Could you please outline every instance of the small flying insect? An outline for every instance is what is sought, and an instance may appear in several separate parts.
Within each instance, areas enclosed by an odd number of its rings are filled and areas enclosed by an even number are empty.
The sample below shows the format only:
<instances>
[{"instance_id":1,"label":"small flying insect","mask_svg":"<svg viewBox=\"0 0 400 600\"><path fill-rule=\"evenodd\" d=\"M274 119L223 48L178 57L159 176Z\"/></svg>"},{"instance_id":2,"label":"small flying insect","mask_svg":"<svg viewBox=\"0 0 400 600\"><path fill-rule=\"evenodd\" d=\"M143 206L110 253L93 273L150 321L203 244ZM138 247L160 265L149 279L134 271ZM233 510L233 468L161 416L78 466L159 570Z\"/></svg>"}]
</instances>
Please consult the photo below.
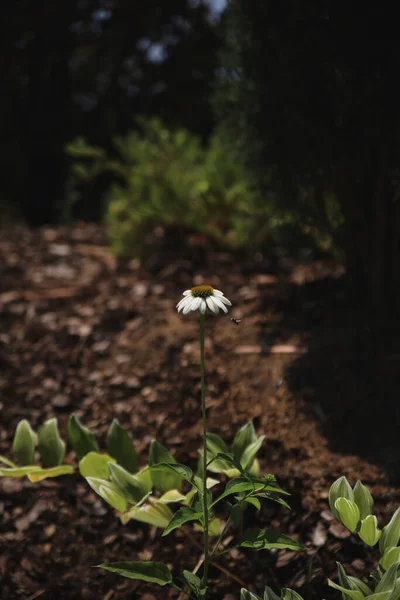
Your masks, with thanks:
<instances>
[{"instance_id":1,"label":"small flying insect","mask_svg":"<svg viewBox=\"0 0 400 600\"><path fill-rule=\"evenodd\" d=\"M241 321L241 319L237 319L232 317L230 317L230 320L233 322L237 325L239 325Z\"/></svg>"}]
</instances>

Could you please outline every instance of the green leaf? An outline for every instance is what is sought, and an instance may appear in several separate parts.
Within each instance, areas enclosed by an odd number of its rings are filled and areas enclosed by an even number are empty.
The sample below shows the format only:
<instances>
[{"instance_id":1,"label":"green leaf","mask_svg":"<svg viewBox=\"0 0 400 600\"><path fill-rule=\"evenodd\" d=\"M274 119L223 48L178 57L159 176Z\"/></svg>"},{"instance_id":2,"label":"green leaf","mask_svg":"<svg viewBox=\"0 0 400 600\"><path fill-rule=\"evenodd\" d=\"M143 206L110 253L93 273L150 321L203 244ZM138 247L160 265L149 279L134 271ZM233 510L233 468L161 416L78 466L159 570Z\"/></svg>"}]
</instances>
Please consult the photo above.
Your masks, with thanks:
<instances>
[{"instance_id":1,"label":"green leaf","mask_svg":"<svg viewBox=\"0 0 400 600\"><path fill-rule=\"evenodd\" d=\"M340 520L346 528L347 527L350 531L355 531L360 520L360 512L358 507L356 503L343 497L341 497L336 500L334 507L338 514Z\"/></svg>"},{"instance_id":2,"label":"green leaf","mask_svg":"<svg viewBox=\"0 0 400 600\"><path fill-rule=\"evenodd\" d=\"M258 498L253 496L252 496L245 498L245 502L250 504L254 506L257 510L260 510L261 508L261 504Z\"/></svg>"},{"instance_id":3,"label":"green leaf","mask_svg":"<svg viewBox=\"0 0 400 600\"><path fill-rule=\"evenodd\" d=\"M154 487L162 493L164 493L172 489L176 489L180 490L181 486L182 477L174 472L168 472L162 468L162 470L156 469L151 475ZM168 451L168 450L155 440L153 440L150 447L149 460L150 466L157 465L158 468L159 463L176 464L176 460Z\"/></svg>"},{"instance_id":4,"label":"green leaf","mask_svg":"<svg viewBox=\"0 0 400 600\"><path fill-rule=\"evenodd\" d=\"M348 579L351 585L351 589L357 589L362 592L364 596L368 596L373 593L372 591L364 582L357 578L352 576L347 576Z\"/></svg>"},{"instance_id":5,"label":"green leaf","mask_svg":"<svg viewBox=\"0 0 400 600\"><path fill-rule=\"evenodd\" d=\"M353 590L347 589L335 583L328 579L328 585L331 587L340 591L349 597L353 600L363 600L364 596L362 592L358 590Z\"/></svg>"},{"instance_id":6,"label":"green leaf","mask_svg":"<svg viewBox=\"0 0 400 600\"><path fill-rule=\"evenodd\" d=\"M269 549L274 549L307 550L309 549L286 536L273 530L261 530L259 531L250 533L245 536L238 545L238 547L249 547L256 550Z\"/></svg>"},{"instance_id":7,"label":"green leaf","mask_svg":"<svg viewBox=\"0 0 400 600\"><path fill-rule=\"evenodd\" d=\"M358 534L363 541L368 545L372 547L377 543L381 535L381 531L378 527L378 522L376 516L370 515L361 521L361 526Z\"/></svg>"},{"instance_id":8,"label":"green leaf","mask_svg":"<svg viewBox=\"0 0 400 600\"><path fill-rule=\"evenodd\" d=\"M346 477L342 476L333 483L330 489L329 494L329 505L331 510L335 517L339 519L338 511L335 508L335 504L336 500L342 497L352 501L354 498L354 493Z\"/></svg>"},{"instance_id":9,"label":"green leaf","mask_svg":"<svg viewBox=\"0 0 400 600\"><path fill-rule=\"evenodd\" d=\"M97 567L120 575L126 578L139 580L160 585L160 586L171 585L175 587L171 571L169 570L167 566L160 562L152 562L126 562L104 563L96 566Z\"/></svg>"},{"instance_id":10,"label":"green leaf","mask_svg":"<svg viewBox=\"0 0 400 600\"><path fill-rule=\"evenodd\" d=\"M392 517L389 523L383 528L382 533L380 540L379 547L382 554L386 549L397 546L399 541L400 535L400 508L398 508Z\"/></svg>"},{"instance_id":11,"label":"green leaf","mask_svg":"<svg viewBox=\"0 0 400 600\"><path fill-rule=\"evenodd\" d=\"M101 497L111 506L120 512L125 512L127 505L127 501L123 495L121 491L114 483L101 478L87 477L86 479L89 484L96 493Z\"/></svg>"},{"instance_id":12,"label":"green leaf","mask_svg":"<svg viewBox=\"0 0 400 600\"><path fill-rule=\"evenodd\" d=\"M168 505L159 502L153 503L149 502L140 506L136 506L132 508L126 513L121 516L121 521L124 525L132 519L142 522L164 529L167 527L173 516L172 512Z\"/></svg>"},{"instance_id":13,"label":"green leaf","mask_svg":"<svg viewBox=\"0 0 400 600\"><path fill-rule=\"evenodd\" d=\"M53 467L46 469L41 469L37 471L36 470L32 472L27 474L28 478L31 482L38 482L45 479L50 478L54 478L60 476L69 474L73 474L74 470L73 466L69 465L58 465L60 466Z\"/></svg>"},{"instance_id":14,"label":"green leaf","mask_svg":"<svg viewBox=\"0 0 400 600\"><path fill-rule=\"evenodd\" d=\"M57 422L57 418L52 418L43 424L38 433L38 450L44 464L49 467L57 467L62 463L65 455L66 445L59 434Z\"/></svg>"},{"instance_id":15,"label":"green leaf","mask_svg":"<svg viewBox=\"0 0 400 600\"><path fill-rule=\"evenodd\" d=\"M188 522L195 521L200 521L203 516L201 512L197 512L196 510L189 507L182 507L175 513L162 534L163 536L167 535L175 529L179 528L179 527Z\"/></svg>"},{"instance_id":16,"label":"green leaf","mask_svg":"<svg viewBox=\"0 0 400 600\"><path fill-rule=\"evenodd\" d=\"M264 599L262 600L280 600L280 599L273 591L270 587L266 586L264 592Z\"/></svg>"},{"instance_id":17,"label":"green leaf","mask_svg":"<svg viewBox=\"0 0 400 600\"><path fill-rule=\"evenodd\" d=\"M90 452L99 452L99 447L93 434L87 427L83 426L76 415L72 414L69 418L67 427L68 431L68 439L77 457L78 461L82 459L87 454Z\"/></svg>"},{"instance_id":18,"label":"green leaf","mask_svg":"<svg viewBox=\"0 0 400 600\"><path fill-rule=\"evenodd\" d=\"M200 597L205 595L205 591L204 589L204 594L202 594L201 584L201 580L198 576L191 572L184 569L183 574L183 575L189 588L193 591L196 597L197 598L201 598Z\"/></svg>"},{"instance_id":19,"label":"green leaf","mask_svg":"<svg viewBox=\"0 0 400 600\"><path fill-rule=\"evenodd\" d=\"M394 587L396 583L400 567L400 563L393 563L385 573L375 589L375 592L384 592L391 591Z\"/></svg>"},{"instance_id":20,"label":"green leaf","mask_svg":"<svg viewBox=\"0 0 400 600\"><path fill-rule=\"evenodd\" d=\"M213 433L207 433L206 439L207 441L207 452L208 452L215 456L220 453L228 453L228 448L225 443L223 439L219 436Z\"/></svg>"},{"instance_id":21,"label":"green leaf","mask_svg":"<svg viewBox=\"0 0 400 600\"><path fill-rule=\"evenodd\" d=\"M262 600L259 596L243 588L241 590L240 600Z\"/></svg>"},{"instance_id":22,"label":"green leaf","mask_svg":"<svg viewBox=\"0 0 400 600\"><path fill-rule=\"evenodd\" d=\"M373 511L374 501L371 494L367 488L366 488L359 479L354 487L354 500L359 508L360 512L360 520L366 519L370 515L372 515Z\"/></svg>"},{"instance_id":23,"label":"green leaf","mask_svg":"<svg viewBox=\"0 0 400 600\"><path fill-rule=\"evenodd\" d=\"M288 588L283 588L281 594L281 596L282 600L303 600L303 598L296 592Z\"/></svg>"},{"instance_id":24,"label":"green leaf","mask_svg":"<svg viewBox=\"0 0 400 600\"><path fill-rule=\"evenodd\" d=\"M174 464L163 462L161 463L155 464L150 467L150 472L172 472L178 475L182 478L190 482L192 481L193 474L192 470L188 467L184 465L176 463Z\"/></svg>"},{"instance_id":25,"label":"green leaf","mask_svg":"<svg viewBox=\"0 0 400 600\"><path fill-rule=\"evenodd\" d=\"M162 495L158 500L158 502L168 504L172 503L183 502L186 500L187 496L182 494L182 493L177 490L169 490L169 491Z\"/></svg>"},{"instance_id":26,"label":"green leaf","mask_svg":"<svg viewBox=\"0 0 400 600\"><path fill-rule=\"evenodd\" d=\"M34 472L42 471L41 467L32 465L33 466L29 466L10 468L0 468L0 476L5 477L10 477L15 478L22 477Z\"/></svg>"},{"instance_id":27,"label":"green leaf","mask_svg":"<svg viewBox=\"0 0 400 600\"><path fill-rule=\"evenodd\" d=\"M33 465L34 459L35 447L37 443L37 436L31 427L30 422L24 419L18 423L13 442L13 453L19 463L20 463L24 466Z\"/></svg>"},{"instance_id":28,"label":"green leaf","mask_svg":"<svg viewBox=\"0 0 400 600\"><path fill-rule=\"evenodd\" d=\"M228 503L228 508L230 516L231 519L234 526L237 527L240 525L241 519L241 515L242 513L241 508L239 504L231 505L233 504Z\"/></svg>"},{"instance_id":29,"label":"green leaf","mask_svg":"<svg viewBox=\"0 0 400 600\"><path fill-rule=\"evenodd\" d=\"M389 569L393 564L400 561L400 546L392 547L388 548L384 551L383 555L380 560L379 563L385 570Z\"/></svg>"},{"instance_id":30,"label":"green leaf","mask_svg":"<svg viewBox=\"0 0 400 600\"><path fill-rule=\"evenodd\" d=\"M273 495L268 493L260 492L262 493L256 493L255 497L258 498L264 498L270 500L279 504L289 509L290 510L291 508L289 504L284 500L278 496Z\"/></svg>"},{"instance_id":31,"label":"green leaf","mask_svg":"<svg viewBox=\"0 0 400 600\"><path fill-rule=\"evenodd\" d=\"M115 459L106 454L100 454L96 452L88 452L79 462L79 470L81 475L85 478L92 477L106 480L110 479L109 463L115 463Z\"/></svg>"},{"instance_id":32,"label":"green leaf","mask_svg":"<svg viewBox=\"0 0 400 600\"><path fill-rule=\"evenodd\" d=\"M246 448L243 453L242 457L240 461L242 466L246 469L250 468L253 462L255 457L261 446L266 436L262 436L258 438L258 439L248 446Z\"/></svg>"},{"instance_id":33,"label":"green leaf","mask_svg":"<svg viewBox=\"0 0 400 600\"><path fill-rule=\"evenodd\" d=\"M122 467L121 465L108 462L108 467L111 479L123 493L128 502L135 504L139 502L149 491L143 484L137 476L133 475ZM82 460L85 460L89 455Z\"/></svg>"},{"instance_id":34,"label":"green leaf","mask_svg":"<svg viewBox=\"0 0 400 600\"><path fill-rule=\"evenodd\" d=\"M269 482L269 480L256 479L252 480L244 477L237 477L227 483L225 490L213 503L212 507L224 498L230 495L244 492L255 491L253 492L262 491L266 491L286 494L286 492L276 485Z\"/></svg>"},{"instance_id":35,"label":"green leaf","mask_svg":"<svg viewBox=\"0 0 400 600\"><path fill-rule=\"evenodd\" d=\"M236 434L232 446L232 450L234 455L236 459L240 461L245 450L249 446L254 442L257 438L254 426L252 421L251 421L240 428Z\"/></svg>"},{"instance_id":36,"label":"green leaf","mask_svg":"<svg viewBox=\"0 0 400 600\"><path fill-rule=\"evenodd\" d=\"M0 455L0 463L4 464L11 468L17 468L17 465L10 460L5 457Z\"/></svg>"},{"instance_id":37,"label":"green leaf","mask_svg":"<svg viewBox=\"0 0 400 600\"><path fill-rule=\"evenodd\" d=\"M117 419L114 419L108 431L107 438L107 449L109 454L115 458L118 464L119 464L130 473L137 473L138 457L134 444L126 430L122 428Z\"/></svg>"}]
</instances>

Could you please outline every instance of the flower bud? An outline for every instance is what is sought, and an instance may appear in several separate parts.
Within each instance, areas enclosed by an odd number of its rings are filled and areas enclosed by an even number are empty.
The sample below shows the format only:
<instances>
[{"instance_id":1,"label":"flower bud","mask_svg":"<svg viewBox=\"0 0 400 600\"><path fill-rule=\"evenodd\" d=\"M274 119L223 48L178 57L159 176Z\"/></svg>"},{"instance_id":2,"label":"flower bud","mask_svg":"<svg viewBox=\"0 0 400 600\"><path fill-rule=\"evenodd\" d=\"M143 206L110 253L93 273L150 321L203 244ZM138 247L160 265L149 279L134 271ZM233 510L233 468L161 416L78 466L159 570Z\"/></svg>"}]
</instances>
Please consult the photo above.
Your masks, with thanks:
<instances>
[{"instance_id":1,"label":"flower bud","mask_svg":"<svg viewBox=\"0 0 400 600\"><path fill-rule=\"evenodd\" d=\"M378 527L378 522L376 517L372 515L368 515L365 519L362 519L360 529L358 533L361 539L368 545L372 547L377 543L381 535L381 531Z\"/></svg>"},{"instance_id":2,"label":"flower bud","mask_svg":"<svg viewBox=\"0 0 400 600\"><path fill-rule=\"evenodd\" d=\"M397 547L400 537L400 508L398 508L392 517L389 523L383 528L379 546L382 554L387 548Z\"/></svg>"},{"instance_id":3,"label":"flower bud","mask_svg":"<svg viewBox=\"0 0 400 600\"><path fill-rule=\"evenodd\" d=\"M379 564L387 571L393 564L400 561L400 547L392 547L385 550L383 555L380 560Z\"/></svg>"},{"instance_id":4,"label":"flower bud","mask_svg":"<svg viewBox=\"0 0 400 600\"><path fill-rule=\"evenodd\" d=\"M346 477L342 476L333 483L330 489L329 494L329 505L332 512L336 518L339 518L338 512L335 508L335 503L340 497L346 498L349 500L353 500L354 494L352 489Z\"/></svg>"},{"instance_id":5,"label":"flower bud","mask_svg":"<svg viewBox=\"0 0 400 600\"><path fill-rule=\"evenodd\" d=\"M351 531L355 531L360 519L360 512L357 504L353 501L343 497L341 497L336 500L334 507L338 513L339 519L343 524L346 527Z\"/></svg>"},{"instance_id":6,"label":"flower bud","mask_svg":"<svg viewBox=\"0 0 400 600\"><path fill-rule=\"evenodd\" d=\"M371 515L373 511L374 501L368 489L358 480L354 488L354 500L359 508L360 512L360 517L362 520Z\"/></svg>"}]
</instances>

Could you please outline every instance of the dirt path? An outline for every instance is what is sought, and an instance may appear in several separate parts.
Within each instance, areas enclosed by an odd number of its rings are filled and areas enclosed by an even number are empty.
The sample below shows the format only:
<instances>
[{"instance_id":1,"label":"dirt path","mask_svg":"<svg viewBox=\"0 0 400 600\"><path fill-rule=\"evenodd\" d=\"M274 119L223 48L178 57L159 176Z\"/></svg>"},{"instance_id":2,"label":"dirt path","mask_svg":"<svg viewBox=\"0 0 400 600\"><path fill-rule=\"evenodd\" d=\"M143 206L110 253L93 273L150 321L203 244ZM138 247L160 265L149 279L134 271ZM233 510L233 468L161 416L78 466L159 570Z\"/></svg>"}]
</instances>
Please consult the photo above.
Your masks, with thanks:
<instances>
[{"instance_id":1,"label":"dirt path","mask_svg":"<svg viewBox=\"0 0 400 600\"><path fill-rule=\"evenodd\" d=\"M118 263L107 250L101 228L89 226L31 231L22 228L3 231L0 240L0 453L9 455L11 435L19 419L28 417L34 426L57 415L62 433L69 413L75 410L103 441L108 425L115 415L131 431L144 464L150 440L154 437L172 449L179 461L195 464L200 433L199 410L199 354L196 318L178 316L174 308L183 290L204 281L222 289L235 305L231 315L242 320L238 327L225 316L207 318L207 389L210 428L230 442L237 428L251 418L266 440L261 455L263 469L276 475L283 486L292 493L291 512L267 505L260 515L249 513L250 525L269 523L310 546L308 556L286 552L243 555L234 551L223 565L257 590L264 584L297 588L309 599L335 598L324 582L334 572L336 559L350 565L349 570L359 577L374 558L329 517L326 500L330 482L345 473L353 483L358 477L373 488L380 514L394 510L400 495L388 485L387 472L380 465L398 464L393 444L386 436L381 457L371 456L363 435L352 436L357 426L360 384L355 395L352 368L354 337L363 349L364 329L358 324L349 344L349 323L355 313L342 303L341 269L321 261L306 266L287 261L236 262L225 254L210 254L203 265L188 260L190 248L184 248L185 259L173 255L151 265L151 273L139 267L135 261ZM177 569L194 567L198 555L179 534L161 540L158 532L133 522L124 528L110 510L76 477L33 485L15 479L0 482L0 598L82 599L165 598L165 593L89 569L104 560L161 559ZM239 598L239 586L213 568L214 590L211 599ZM394 348L379 362L397 377ZM374 419L374 412L362 411Z\"/></svg>"}]
</instances>

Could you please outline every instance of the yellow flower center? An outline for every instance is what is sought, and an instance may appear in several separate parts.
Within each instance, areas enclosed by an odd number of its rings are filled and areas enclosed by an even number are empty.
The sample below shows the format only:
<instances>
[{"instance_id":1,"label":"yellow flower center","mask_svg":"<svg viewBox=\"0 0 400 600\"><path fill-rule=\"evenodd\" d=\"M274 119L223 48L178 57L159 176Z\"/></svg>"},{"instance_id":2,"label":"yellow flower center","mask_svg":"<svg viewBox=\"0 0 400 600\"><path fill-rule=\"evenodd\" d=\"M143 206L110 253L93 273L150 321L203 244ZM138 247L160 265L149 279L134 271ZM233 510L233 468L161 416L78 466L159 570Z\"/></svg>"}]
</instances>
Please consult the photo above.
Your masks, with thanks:
<instances>
[{"instance_id":1,"label":"yellow flower center","mask_svg":"<svg viewBox=\"0 0 400 600\"><path fill-rule=\"evenodd\" d=\"M193 297L197 297L206 298L210 296L213 296L214 292L214 288L208 285L198 285L200 286L196 286L191 289L191 294Z\"/></svg>"}]
</instances>

